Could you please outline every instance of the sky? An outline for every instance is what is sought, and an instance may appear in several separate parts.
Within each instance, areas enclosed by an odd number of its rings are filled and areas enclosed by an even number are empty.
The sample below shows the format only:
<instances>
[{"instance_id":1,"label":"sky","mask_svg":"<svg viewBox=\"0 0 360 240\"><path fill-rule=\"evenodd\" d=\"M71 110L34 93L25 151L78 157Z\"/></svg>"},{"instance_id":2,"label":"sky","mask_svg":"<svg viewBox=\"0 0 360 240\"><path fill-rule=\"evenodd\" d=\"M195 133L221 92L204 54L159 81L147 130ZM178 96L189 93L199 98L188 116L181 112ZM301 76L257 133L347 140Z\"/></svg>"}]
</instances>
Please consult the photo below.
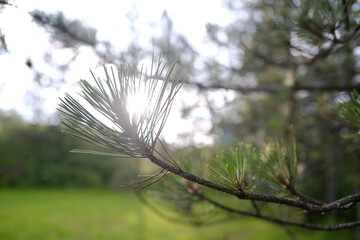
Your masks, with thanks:
<instances>
[{"instance_id":1,"label":"sky","mask_svg":"<svg viewBox=\"0 0 360 240\"><path fill-rule=\"evenodd\" d=\"M43 60L47 49L53 49L53 58L58 62L66 62L74 54L69 50L54 50L54 46L49 42L49 37L45 30L32 22L28 12L37 9L48 13L63 12L67 18L82 20L94 28L98 29L97 36L99 40L108 40L120 48L126 48L134 37L130 29L130 22L127 16L130 12L135 19L135 29L139 32L138 39L139 45L148 46L150 37L162 34L156 26L165 10L173 22L174 31L184 35L196 50L204 56L212 56L218 54L217 49L206 40L206 23L215 23L223 26L232 21L232 16L224 6L221 0L203 1L193 1L187 0L177 1L155 0L151 1L141 0L129 1L125 0L83 1L58 0L54 1L39 0L25 1L14 1L18 8L7 6L0 14L0 28L5 34L9 52L0 54L0 109L17 111L27 119L33 118L34 110L28 106L39 104L42 111L50 114L57 110L58 99L66 92L74 93L78 90L75 86L79 79L90 78L89 70L97 65L97 58L89 48L83 47L79 50L80 54L65 77L68 84L61 86L57 89L50 87L38 90L33 83L33 71L24 64L27 58L31 58L35 65L36 69L56 79L61 76ZM169 129L178 129L179 131L168 131L166 139L170 142L176 142L178 134L182 131L189 132L194 130L194 124L182 118L175 100L175 111L167 123ZM28 96L29 92L37 92L41 98L46 100L31 103ZM211 143L211 138L201 134L196 137L195 133L194 138L196 142ZM183 94L190 101L196 101L196 92ZM203 128L204 133L212 126L207 122L203 122L196 128ZM199 112L206 118L206 112ZM181 131L178 126L182 126Z\"/></svg>"}]
</instances>

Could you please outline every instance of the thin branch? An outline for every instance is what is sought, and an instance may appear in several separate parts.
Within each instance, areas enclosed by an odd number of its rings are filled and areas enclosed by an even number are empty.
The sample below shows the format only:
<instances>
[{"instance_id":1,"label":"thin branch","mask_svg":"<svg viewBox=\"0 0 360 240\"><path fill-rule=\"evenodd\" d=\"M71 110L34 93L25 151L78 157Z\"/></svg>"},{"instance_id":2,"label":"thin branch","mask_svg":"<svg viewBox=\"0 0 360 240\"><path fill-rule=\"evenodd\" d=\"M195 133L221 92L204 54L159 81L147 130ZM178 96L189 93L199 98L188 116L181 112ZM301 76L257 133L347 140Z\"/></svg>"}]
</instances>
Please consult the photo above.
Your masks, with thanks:
<instances>
[{"instance_id":1,"label":"thin branch","mask_svg":"<svg viewBox=\"0 0 360 240\"><path fill-rule=\"evenodd\" d=\"M325 204L325 203L315 199L310 198L310 197L303 194L299 192L293 187L291 185L287 185L286 187L286 191L287 189L293 196L300 197L298 198L304 201L308 202L312 204L321 206Z\"/></svg>"},{"instance_id":2,"label":"thin branch","mask_svg":"<svg viewBox=\"0 0 360 240\"><path fill-rule=\"evenodd\" d=\"M342 3L344 7L344 15L345 29L348 30L350 29L350 23L349 14L349 10L350 6L348 1L346 0L342 0Z\"/></svg>"},{"instance_id":3,"label":"thin branch","mask_svg":"<svg viewBox=\"0 0 360 240\"><path fill-rule=\"evenodd\" d=\"M239 218L236 216L232 216L225 218L217 219L209 221L204 222L191 219L183 219L178 217L174 217L165 213L159 209L153 204L145 197L143 195L141 192L138 192L137 195L140 201L144 204L161 217L169 221L177 223L186 224L191 224L204 225L208 226L211 225L222 224L228 221L229 221Z\"/></svg>"},{"instance_id":4,"label":"thin branch","mask_svg":"<svg viewBox=\"0 0 360 240\"><path fill-rule=\"evenodd\" d=\"M148 187L161 180L169 173L167 171L160 176L160 177L145 185L137 189L136 191L140 191Z\"/></svg>"},{"instance_id":5,"label":"thin branch","mask_svg":"<svg viewBox=\"0 0 360 240\"><path fill-rule=\"evenodd\" d=\"M253 200L251 202L256 214L259 215L261 215L260 209L256 202Z\"/></svg>"},{"instance_id":6,"label":"thin branch","mask_svg":"<svg viewBox=\"0 0 360 240\"><path fill-rule=\"evenodd\" d=\"M154 151L155 152L164 159L164 160L177 167L179 167L177 163L171 158L170 159L172 160L170 160L167 158L157 150L155 148Z\"/></svg>"},{"instance_id":7,"label":"thin branch","mask_svg":"<svg viewBox=\"0 0 360 240\"><path fill-rule=\"evenodd\" d=\"M160 138L158 139L161 146L165 152L171 160L175 165L175 166L179 167L179 166L175 160L174 160L165 147Z\"/></svg>"},{"instance_id":8,"label":"thin branch","mask_svg":"<svg viewBox=\"0 0 360 240\"><path fill-rule=\"evenodd\" d=\"M355 38L358 33L360 29L360 22L354 29L351 33L352 34L347 35L340 39L339 38L339 42L343 43L343 44L348 42L354 38Z\"/></svg>"},{"instance_id":9,"label":"thin branch","mask_svg":"<svg viewBox=\"0 0 360 240\"><path fill-rule=\"evenodd\" d=\"M176 167L172 166L167 163L162 161L150 153L148 149L143 149L144 152L148 151L147 157L150 161L159 166L165 169L190 181L220 192L226 193L237 197L244 200L252 200L272 203L281 204L301 209L307 210L311 212L326 212L338 209L348 204L355 203L360 201L360 193L359 193L342 198L330 203L325 204L321 206L316 205L306 202L300 200L281 197L269 194L256 193L230 189L209 181L205 179Z\"/></svg>"},{"instance_id":10,"label":"thin branch","mask_svg":"<svg viewBox=\"0 0 360 240\"><path fill-rule=\"evenodd\" d=\"M77 42L81 44L90 46L94 48L96 47L97 42L96 38L92 41L88 39L79 37L75 32L70 30L68 26L65 25L69 23L68 22L64 23L60 23L55 21L51 19L51 15L47 15L40 11L35 10L31 12L29 12L29 13L36 23L41 25L48 26L49 26L54 30L62 34L67 37L68 37ZM92 28L88 28L90 29L95 32L97 32Z\"/></svg>"},{"instance_id":11,"label":"thin branch","mask_svg":"<svg viewBox=\"0 0 360 240\"><path fill-rule=\"evenodd\" d=\"M129 183L121 184L119 185L120 189L121 187L134 186L138 185L142 183L147 182L157 177L165 171L165 173L167 172L163 169L160 170L160 171L152 175L148 176L146 176L146 178L136 181L133 181Z\"/></svg>"},{"instance_id":12,"label":"thin branch","mask_svg":"<svg viewBox=\"0 0 360 240\"><path fill-rule=\"evenodd\" d=\"M300 222L291 221L272 217L265 216L245 211L242 211L237 209L231 208L211 199L206 196L198 191L195 193L201 198L217 207L232 213L236 213L242 215L249 216L264 220L278 224L283 225L296 226L314 230L333 231L343 229L351 228L360 226L360 221L350 222L341 224L333 225L319 225Z\"/></svg>"},{"instance_id":13,"label":"thin branch","mask_svg":"<svg viewBox=\"0 0 360 240\"><path fill-rule=\"evenodd\" d=\"M298 239L294 232L286 225L283 226L284 231L288 234L290 238L294 240L298 240Z\"/></svg>"},{"instance_id":14,"label":"thin branch","mask_svg":"<svg viewBox=\"0 0 360 240\"><path fill-rule=\"evenodd\" d=\"M14 4L10 3L9 2L4 0L0 0L0 5L7 5L12 6L18 8L18 6Z\"/></svg>"},{"instance_id":15,"label":"thin branch","mask_svg":"<svg viewBox=\"0 0 360 240\"><path fill-rule=\"evenodd\" d=\"M261 86L253 87L228 86L221 84L212 84L208 85L204 84L194 81L190 82L190 81L185 84L193 85L197 87L201 90L222 89L229 90L233 90L245 94L253 93L257 92L272 93L278 93L284 90L284 86L278 85ZM344 85L336 84L328 84L317 83L313 84L305 84L297 85L293 87L286 89L293 92L304 90L309 91L350 91L355 89L360 91L360 84L348 84ZM94 48L96 43L89 42L84 39L80 39L64 27L50 21L47 16L43 16L37 12L31 12L30 14L34 19L37 22L44 25L49 25L58 31L71 37L75 40L83 44L88 45ZM350 33L342 38L338 39L333 39L331 46L317 55L310 59L307 63L311 63L320 58L326 57L333 49L338 43L344 44L348 42L355 37L360 29L360 23ZM107 57L106 62L114 62L116 59ZM97 51L95 52L102 58L106 57ZM11 5L5 1L1 1L1 3ZM347 11L346 7L343 11Z\"/></svg>"},{"instance_id":16,"label":"thin branch","mask_svg":"<svg viewBox=\"0 0 360 240\"><path fill-rule=\"evenodd\" d=\"M247 94L259 92L268 93L278 93L282 92L286 90L293 92L302 91L302 90L314 92L315 91L351 91L355 89L360 91L360 84L326 84L322 83L302 84L298 84L292 87L287 87L280 85L274 85L260 86L252 87L232 86L228 86L221 84L211 84L207 85L200 83L192 81L188 81L184 84L196 86L201 90L210 90L217 89L232 90L243 94Z\"/></svg>"},{"instance_id":17,"label":"thin branch","mask_svg":"<svg viewBox=\"0 0 360 240\"><path fill-rule=\"evenodd\" d=\"M184 223L188 224L189 222L189 220L182 219L170 216L164 213L157 208L146 199L147 198L143 196L141 192L137 193L138 198L142 203L146 205L153 211L161 217L167 220L174 222L180 223Z\"/></svg>"}]
</instances>

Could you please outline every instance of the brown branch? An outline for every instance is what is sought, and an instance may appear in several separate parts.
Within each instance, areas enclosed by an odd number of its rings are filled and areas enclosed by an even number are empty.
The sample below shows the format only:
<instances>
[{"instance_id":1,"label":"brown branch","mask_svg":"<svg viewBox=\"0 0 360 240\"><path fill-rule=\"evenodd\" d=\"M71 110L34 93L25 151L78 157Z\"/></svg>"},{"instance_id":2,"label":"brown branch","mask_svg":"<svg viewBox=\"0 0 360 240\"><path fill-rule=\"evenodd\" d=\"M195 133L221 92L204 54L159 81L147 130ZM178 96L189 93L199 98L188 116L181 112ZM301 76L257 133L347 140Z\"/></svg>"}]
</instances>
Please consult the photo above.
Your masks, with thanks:
<instances>
[{"instance_id":1,"label":"brown branch","mask_svg":"<svg viewBox=\"0 0 360 240\"><path fill-rule=\"evenodd\" d=\"M321 206L325 204L325 203L315 199L313 199L299 192L293 187L291 185L287 185L286 188L293 196L297 197L302 200L310 203L316 205Z\"/></svg>"},{"instance_id":2,"label":"brown branch","mask_svg":"<svg viewBox=\"0 0 360 240\"><path fill-rule=\"evenodd\" d=\"M69 25L70 21L68 22L63 23L59 23L52 19L51 20L51 15L47 15L43 12L36 10L29 12L29 13L36 23L40 25L47 26L51 27L51 28L59 33L63 34L64 36L68 37L77 42L81 44L90 46L95 49L97 42L97 40L93 41L89 41L88 39L79 37L75 32L70 30L67 25ZM90 29L93 30L93 28Z\"/></svg>"},{"instance_id":3,"label":"brown branch","mask_svg":"<svg viewBox=\"0 0 360 240\"><path fill-rule=\"evenodd\" d=\"M257 215L261 215L260 209L256 202L252 200L251 202L256 214Z\"/></svg>"},{"instance_id":4,"label":"brown branch","mask_svg":"<svg viewBox=\"0 0 360 240\"><path fill-rule=\"evenodd\" d=\"M255 87L228 86L221 84L211 84L207 85L194 81L189 81L184 84L192 85L197 87L201 90L222 89L229 90L233 90L245 94L260 92L267 93L277 93L281 92L285 90L295 92L303 90L310 91L350 91L355 89L360 91L360 84L326 84L322 83L302 84L296 85L292 87L287 87L280 85L257 86ZM80 39L75 35L68 29L61 25L51 21L48 16L44 15L44 16L39 12L34 11L29 14L34 18L37 23L50 26L63 34L67 35L76 41L85 45L89 45L95 49L96 42L89 42L85 39ZM337 43L345 43L353 39L360 28L360 23L348 36L336 41L334 40L331 46L327 49L321 52L313 58L312 58L306 63L312 62L318 59L326 56L330 53ZM97 51L95 51L100 57L106 60L106 62L114 62L115 60L113 57L105 56ZM237 69L231 69L234 71L238 71Z\"/></svg>"},{"instance_id":5,"label":"brown branch","mask_svg":"<svg viewBox=\"0 0 360 240\"><path fill-rule=\"evenodd\" d=\"M209 90L218 89L231 90L239 92L245 94L260 92L267 93L279 93L285 90L293 92L302 91L302 90L314 92L315 91L349 91L356 90L360 91L360 84L325 84L321 83L303 84L298 84L291 87L287 87L280 85L274 85L262 86L250 87L232 86L228 86L221 84L212 84L206 85L201 83L189 81L184 84L196 86L201 90Z\"/></svg>"},{"instance_id":6,"label":"brown branch","mask_svg":"<svg viewBox=\"0 0 360 240\"><path fill-rule=\"evenodd\" d=\"M207 226L211 225L222 224L228 221L231 221L238 218L237 216L232 216L224 218L212 220L211 221L207 220L206 222L200 221L194 219L188 218L189 219L184 219L177 217L172 216L165 213L159 209L149 200L145 197L143 195L141 192L137 192L137 195L136 195L141 202L152 210L154 213L167 220L175 223L186 224L206 225Z\"/></svg>"},{"instance_id":7,"label":"brown branch","mask_svg":"<svg viewBox=\"0 0 360 240\"><path fill-rule=\"evenodd\" d=\"M149 207L150 209L161 217L169 221L175 222L178 223L184 223L188 224L189 222L189 220L186 220L170 216L164 213L157 208L152 204L151 204L149 200L145 199L147 198L143 196L141 192L138 192L137 195L138 199L145 205Z\"/></svg>"},{"instance_id":8,"label":"brown branch","mask_svg":"<svg viewBox=\"0 0 360 240\"><path fill-rule=\"evenodd\" d=\"M360 201L360 193L354 194L320 206L316 205L296 199L274 196L276 195L256 193L230 189L209 181L205 179L191 173L185 171L177 167L171 165L159 159L146 149L143 149L143 151L147 152L147 158L152 162L160 167L169 171L190 181L209 188L217 191L229 194L235 196L240 199L247 200L251 200L271 203L287 205L288 206L306 210L310 212L327 212L338 209L349 204L355 203Z\"/></svg>"},{"instance_id":9,"label":"brown branch","mask_svg":"<svg viewBox=\"0 0 360 240\"><path fill-rule=\"evenodd\" d=\"M204 200L212 204L217 207L232 213L241 214L239 215L249 216L282 225L296 226L313 230L333 231L350 228L356 227L360 226L360 221L350 222L341 224L333 225L319 225L300 222L292 221L271 217L266 216L236 209L232 208L231 208L211 199L206 196L198 191L195 194Z\"/></svg>"},{"instance_id":10,"label":"brown branch","mask_svg":"<svg viewBox=\"0 0 360 240\"><path fill-rule=\"evenodd\" d=\"M348 30L350 29L350 25L349 12L349 2L346 0L342 0L342 3L344 7L344 14L345 20L344 18L345 25L345 29Z\"/></svg>"},{"instance_id":11,"label":"brown branch","mask_svg":"<svg viewBox=\"0 0 360 240\"><path fill-rule=\"evenodd\" d=\"M4 0L0 0L0 5L7 5L12 6L18 8L18 6L14 4L10 3L9 2Z\"/></svg>"},{"instance_id":12,"label":"brown branch","mask_svg":"<svg viewBox=\"0 0 360 240\"><path fill-rule=\"evenodd\" d=\"M343 44L348 42L354 38L355 38L360 29L360 22L354 29L351 33L343 35L344 36L337 40L339 41L339 42Z\"/></svg>"}]
</instances>

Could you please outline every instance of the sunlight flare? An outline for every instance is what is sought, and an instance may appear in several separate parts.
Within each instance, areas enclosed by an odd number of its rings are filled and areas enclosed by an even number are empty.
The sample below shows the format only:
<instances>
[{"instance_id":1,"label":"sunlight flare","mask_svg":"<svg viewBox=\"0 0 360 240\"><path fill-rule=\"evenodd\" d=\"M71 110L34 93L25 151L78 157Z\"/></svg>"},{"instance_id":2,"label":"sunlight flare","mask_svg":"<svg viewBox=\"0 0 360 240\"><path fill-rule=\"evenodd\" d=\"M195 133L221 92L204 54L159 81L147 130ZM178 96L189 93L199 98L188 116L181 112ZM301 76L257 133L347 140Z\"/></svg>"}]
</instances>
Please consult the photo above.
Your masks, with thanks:
<instances>
[{"instance_id":1,"label":"sunlight flare","mask_svg":"<svg viewBox=\"0 0 360 240\"><path fill-rule=\"evenodd\" d=\"M64 132L84 140L95 144L116 152L114 155L121 157L147 157L149 153L153 152L156 144L167 120L175 96L178 92L185 78L181 75L175 76L172 73L175 66L175 61L172 65L163 64L160 59L157 65L153 61L150 70L145 72L135 73L129 68L123 65L117 70L112 67L108 68L104 66L105 79L98 78L92 73L95 84L91 84L85 80L81 81L82 94L81 95L87 103L88 107L78 102L68 94L61 101L59 110L64 117L63 123L67 128ZM109 155L109 153L89 151L90 150L76 150L75 152ZM101 121L105 118L111 124Z\"/></svg>"},{"instance_id":2,"label":"sunlight flare","mask_svg":"<svg viewBox=\"0 0 360 240\"><path fill-rule=\"evenodd\" d=\"M127 102L127 108L129 112L131 118L135 116L141 116L144 112L146 108L146 106L148 102L146 95L141 92L142 93L137 93L130 95L129 96Z\"/></svg>"}]
</instances>

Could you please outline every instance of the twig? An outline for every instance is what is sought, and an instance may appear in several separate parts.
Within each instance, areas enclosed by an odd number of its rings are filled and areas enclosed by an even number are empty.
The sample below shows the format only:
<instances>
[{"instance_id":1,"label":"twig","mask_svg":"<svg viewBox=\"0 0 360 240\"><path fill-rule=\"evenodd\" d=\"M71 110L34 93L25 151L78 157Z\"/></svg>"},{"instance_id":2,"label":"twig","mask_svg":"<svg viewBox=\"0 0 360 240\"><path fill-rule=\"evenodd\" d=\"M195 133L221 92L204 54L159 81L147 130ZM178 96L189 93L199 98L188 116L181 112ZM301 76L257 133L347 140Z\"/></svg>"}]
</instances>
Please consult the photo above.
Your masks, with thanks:
<instances>
[{"instance_id":1,"label":"twig","mask_svg":"<svg viewBox=\"0 0 360 240\"><path fill-rule=\"evenodd\" d=\"M185 224L190 224L205 225L206 223L206 226L210 225L221 224L227 221L233 220L237 218L239 217L234 217L234 216L221 219L211 220L213 221L201 222L195 221L192 219L184 219L176 217L171 216L165 213L156 207L145 197L144 197L142 193L138 192L137 195L140 201L161 217L169 221Z\"/></svg>"},{"instance_id":2,"label":"twig","mask_svg":"<svg viewBox=\"0 0 360 240\"><path fill-rule=\"evenodd\" d=\"M261 214L260 210L256 202L252 200L251 202L253 207L255 210L256 214L260 216Z\"/></svg>"},{"instance_id":3,"label":"twig","mask_svg":"<svg viewBox=\"0 0 360 240\"><path fill-rule=\"evenodd\" d=\"M213 84L207 85L193 81L189 81L184 84L196 86L201 90L221 89L228 90L232 90L243 94L247 94L259 92L268 93L278 93L283 91L286 89L292 92L303 91L301 90L310 91L350 91L355 89L360 90L360 84L348 84L344 85L336 84L324 84L320 83L306 84L299 84L294 86L290 88L287 88L281 85L274 85L260 86L252 87L232 86L228 86L221 84Z\"/></svg>"},{"instance_id":4,"label":"twig","mask_svg":"<svg viewBox=\"0 0 360 240\"><path fill-rule=\"evenodd\" d=\"M147 155L149 160L160 167L165 169L190 181L220 192L226 193L237 197L244 200L252 200L272 203L281 204L310 211L311 212L326 212L341 208L341 207L351 203L360 201L360 193L354 194L320 206L299 200L282 197L274 196L276 195L256 193L230 189L209 181L205 179L176 167L172 166L167 163L162 161L153 155L149 151Z\"/></svg>"},{"instance_id":5,"label":"twig","mask_svg":"<svg viewBox=\"0 0 360 240\"><path fill-rule=\"evenodd\" d=\"M203 199L207 201L215 206L232 213L236 213L241 215L254 217L260 219L261 219L278 224L285 225L302 227L305 228L315 230L332 231L337 230L351 228L360 226L360 221L350 222L341 224L333 225L319 225L300 222L291 221L262 215L258 215L250 212L238 210L238 209L231 208L211 199L204 195L198 191L197 190L196 194Z\"/></svg>"},{"instance_id":6,"label":"twig","mask_svg":"<svg viewBox=\"0 0 360 240\"><path fill-rule=\"evenodd\" d=\"M294 240L298 240L298 239L294 232L286 225L284 225L283 228L287 234L288 234L290 238Z\"/></svg>"},{"instance_id":7,"label":"twig","mask_svg":"<svg viewBox=\"0 0 360 240\"><path fill-rule=\"evenodd\" d=\"M161 180L168 174L167 170L166 172L162 174L162 176L145 185L137 189L136 191L140 191L148 187Z\"/></svg>"},{"instance_id":8,"label":"twig","mask_svg":"<svg viewBox=\"0 0 360 240\"><path fill-rule=\"evenodd\" d=\"M287 190L293 195L304 201L308 202L315 205L321 206L325 204L325 203L315 199L313 199L297 191L293 186L289 185L287 185L286 187L286 191Z\"/></svg>"}]
</instances>

